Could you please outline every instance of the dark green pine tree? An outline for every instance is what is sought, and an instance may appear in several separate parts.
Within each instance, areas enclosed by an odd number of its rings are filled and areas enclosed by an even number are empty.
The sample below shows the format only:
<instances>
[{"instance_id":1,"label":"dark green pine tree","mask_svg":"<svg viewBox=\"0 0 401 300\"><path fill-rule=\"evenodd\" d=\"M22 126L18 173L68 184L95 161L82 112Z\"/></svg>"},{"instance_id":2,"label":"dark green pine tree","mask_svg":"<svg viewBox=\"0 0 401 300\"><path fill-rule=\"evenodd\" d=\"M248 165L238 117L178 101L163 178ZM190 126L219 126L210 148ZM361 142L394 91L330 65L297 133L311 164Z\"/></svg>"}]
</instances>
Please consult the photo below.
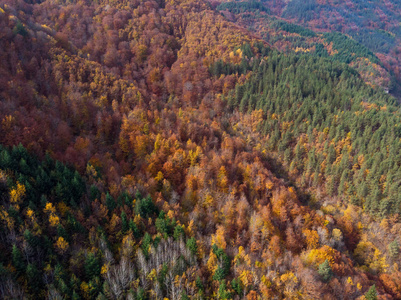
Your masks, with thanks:
<instances>
[{"instance_id":1,"label":"dark green pine tree","mask_svg":"<svg viewBox=\"0 0 401 300\"><path fill-rule=\"evenodd\" d=\"M379 208L379 216L382 218L384 218L391 213L392 209L392 206L391 199L383 199L380 201Z\"/></svg>"},{"instance_id":2,"label":"dark green pine tree","mask_svg":"<svg viewBox=\"0 0 401 300\"><path fill-rule=\"evenodd\" d=\"M100 275L101 265L99 260L94 253L89 253L85 261L85 263L84 267L86 276L88 280Z\"/></svg>"},{"instance_id":3,"label":"dark green pine tree","mask_svg":"<svg viewBox=\"0 0 401 300\"><path fill-rule=\"evenodd\" d=\"M358 187L357 192L360 197L363 198L367 197L367 196L369 192L368 186L367 186L366 182L362 182L362 183L358 185Z\"/></svg>"},{"instance_id":4,"label":"dark green pine tree","mask_svg":"<svg viewBox=\"0 0 401 300\"><path fill-rule=\"evenodd\" d=\"M231 299L232 297L230 292L228 290L227 292L227 287L224 279L220 284L218 292L219 296L219 299L225 300L227 299Z\"/></svg>"},{"instance_id":5,"label":"dark green pine tree","mask_svg":"<svg viewBox=\"0 0 401 300\"><path fill-rule=\"evenodd\" d=\"M27 241L30 246L34 248L38 246L40 241L39 240L36 236L35 236L27 229L26 231L25 229L24 236L25 240Z\"/></svg>"},{"instance_id":6,"label":"dark green pine tree","mask_svg":"<svg viewBox=\"0 0 401 300\"><path fill-rule=\"evenodd\" d=\"M180 239L185 237L185 233L184 229L182 225L176 225L174 229L174 231L173 236L175 240L180 240Z\"/></svg>"},{"instance_id":7,"label":"dark green pine tree","mask_svg":"<svg viewBox=\"0 0 401 300\"><path fill-rule=\"evenodd\" d=\"M6 149L3 149L1 153L0 154L0 168L3 169L7 169L11 167L12 163L12 159L9 153Z\"/></svg>"},{"instance_id":8,"label":"dark green pine tree","mask_svg":"<svg viewBox=\"0 0 401 300\"><path fill-rule=\"evenodd\" d=\"M284 162L285 166L289 167L288 166L290 165L291 161L291 150L292 149L288 148L284 151Z\"/></svg>"},{"instance_id":9,"label":"dark green pine tree","mask_svg":"<svg viewBox=\"0 0 401 300\"><path fill-rule=\"evenodd\" d=\"M28 31L25 29L24 25L20 22L19 21L13 29L13 33L16 35L18 34L24 37L26 37L28 35Z\"/></svg>"},{"instance_id":10,"label":"dark green pine tree","mask_svg":"<svg viewBox=\"0 0 401 300\"><path fill-rule=\"evenodd\" d=\"M349 170L345 169L344 170L342 173L338 189L338 195L341 196L344 194L346 188L346 184L348 181L348 171Z\"/></svg>"},{"instance_id":11,"label":"dark green pine tree","mask_svg":"<svg viewBox=\"0 0 401 300\"><path fill-rule=\"evenodd\" d=\"M330 281L330 280L333 275L333 273L329 263L327 259L323 262L323 263L319 265L318 269L318 273L320 276L323 282L327 282Z\"/></svg>"},{"instance_id":12,"label":"dark green pine tree","mask_svg":"<svg viewBox=\"0 0 401 300\"><path fill-rule=\"evenodd\" d=\"M190 237L192 238L188 239L186 245L187 247L191 252L195 257L197 255L198 249L197 245L196 240L194 237Z\"/></svg>"},{"instance_id":13,"label":"dark green pine tree","mask_svg":"<svg viewBox=\"0 0 401 300\"><path fill-rule=\"evenodd\" d=\"M335 149L333 145L330 145L328 152L327 161L328 164L332 164L336 159L336 154Z\"/></svg>"},{"instance_id":14,"label":"dark green pine tree","mask_svg":"<svg viewBox=\"0 0 401 300\"><path fill-rule=\"evenodd\" d=\"M378 186L376 185L375 185L372 192L367 196L365 205L365 209L369 212L373 214L376 214L378 210L381 197L381 192Z\"/></svg>"},{"instance_id":15,"label":"dark green pine tree","mask_svg":"<svg viewBox=\"0 0 401 300\"><path fill-rule=\"evenodd\" d=\"M228 256L224 251L224 250L219 248L214 244L212 247L213 251L217 257L219 262L218 267L215 272L213 276L213 279L220 281L221 281L229 274L230 268L230 264L231 266L230 260Z\"/></svg>"},{"instance_id":16,"label":"dark green pine tree","mask_svg":"<svg viewBox=\"0 0 401 300\"><path fill-rule=\"evenodd\" d=\"M125 234L129 229L129 222L128 222L126 213L123 211L122 210L121 217L122 229L122 233Z\"/></svg>"},{"instance_id":17,"label":"dark green pine tree","mask_svg":"<svg viewBox=\"0 0 401 300\"><path fill-rule=\"evenodd\" d=\"M142 240L142 243L141 247L146 258L149 254L149 247L152 241L152 239L150 235L146 232Z\"/></svg>"},{"instance_id":18,"label":"dark green pine tree","mask_svg":"<svg viewBox=\"0 0 401 300\"><path fill-rule=\"evenodd\" d=\"M365 295L365 298L368 300L376 300L378 299L377 295L377 291L375 285L373 285L368 291Z\"/></svg>"},{"instance_id":19,"label":"dark green pine tree","mask_svg":"<svg viewBox=\"0 0 401 300\"><path fill-rule=\"evenodd\" d=\"M106 205L109 211L110 214L116 207L116 203L112 196L107 192L106 197Z\"/></svg>"},{"instance_id":20,"label":"dark green pine tree","mask_svg":"<svg viewBox=\"0 0 401 300\"><path fill-rule=\"evenodd\" d=\"M90 200L93 201L96 199L100 199L100 196L101 194L99 190L96 185L91 185L90 190Z\"/></svg>"},{"instance_id":21,"label":"dark green pine tree","mask_svg":"<svg viewBox=\"0 0 401 300\"><path fill-rule=\"evenodd\" d=\"M30 174L31 172L30 173L30 168L27 163L25 159L23 158L22 157L19 163L19 169L21 173L26 174Z\"/></svg>"},{"instance_id":22,"label":"dark green pine tree","mask_svg":"<svg viewBox=\"0 0 401 300\"><path fill-rule=\"evenodd\" d=\"M16 245L13 245L12 252L12 261L15 268L17 272L17 276L21 276L25 271L26 266L21 252L17 247Z\"/></svg>"},{"instance_id":23,"label":"dark green pine tree","mask_svg":"<svg viewBox=\"0 0 401 300\"><path fill-rule=\"evenodd\" d=\"M140 238L141 234L141 232L138 228L136 224L135 224L133 220L130 220L129 223L129 228L132 232L135 238Z\"/></svg>"},{"instance_id":24,"label":"dark green pine tree","mask_svg":"<svg viewBox=\"0 0 401 300\"><path fill-rule=\"evenodd\" d=\"M328 178L326 184L326 191L328 195L333 196L335 191L335 180L334 176L332 176Z\"/></svg>"},{"instance_id":25,"label":"dark green pine tree","mask_svg":"<svg viewBox=\"0 0 401 300\"><path fill-rule=\"evenodd\" d=\"M28 288L32 294L38 296L40 292L40 290L43 285L40 274L37 268L34 264L28 264L26 272L27 280L28 285L27 283Z\"/></svg>"},{"instance_id":26,"label":"dark green pine tree","mask_svg":"<svg viewBox=\"0 0 401 300\"><path fill-rule=\"evenodd\" d=\"M234 278L231 283L231 285L233 289L238 295L242 295L243 289L242 283L240 279L238 278Z\"/></svg>"},{"instance_id":27,"label":"dark green pine tree","mask_svg":"<svg viewBox=\"0 0 401 300\"><path fill-rule=\"evenodd\" d=\"M71 299L74 300L80 300L81 299L75 290L74 290L72 294L72 295Z\"/></svg>"}]
</instances>

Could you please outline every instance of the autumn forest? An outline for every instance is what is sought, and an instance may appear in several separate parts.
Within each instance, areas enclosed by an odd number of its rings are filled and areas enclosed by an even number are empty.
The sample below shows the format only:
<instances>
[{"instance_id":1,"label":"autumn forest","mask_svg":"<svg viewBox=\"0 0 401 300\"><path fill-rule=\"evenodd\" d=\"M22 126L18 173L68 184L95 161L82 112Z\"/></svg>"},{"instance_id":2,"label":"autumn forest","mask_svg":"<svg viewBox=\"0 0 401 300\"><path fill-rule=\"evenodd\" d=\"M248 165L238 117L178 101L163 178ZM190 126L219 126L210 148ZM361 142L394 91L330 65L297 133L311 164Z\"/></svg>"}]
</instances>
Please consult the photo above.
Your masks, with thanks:
<instances>
[{"instance_id":1,"label":"autumn forest","mask_svg":"<svg viewBox=\"0 0 401 300\"><path fill-rule=\"evenodd\" d=\"M133 299L249 299L401 299L401 20L401 2L396 0L348 1L325 0L257 1L153 0L0 0L0 299Z\"/></svg>"}]
</instances>

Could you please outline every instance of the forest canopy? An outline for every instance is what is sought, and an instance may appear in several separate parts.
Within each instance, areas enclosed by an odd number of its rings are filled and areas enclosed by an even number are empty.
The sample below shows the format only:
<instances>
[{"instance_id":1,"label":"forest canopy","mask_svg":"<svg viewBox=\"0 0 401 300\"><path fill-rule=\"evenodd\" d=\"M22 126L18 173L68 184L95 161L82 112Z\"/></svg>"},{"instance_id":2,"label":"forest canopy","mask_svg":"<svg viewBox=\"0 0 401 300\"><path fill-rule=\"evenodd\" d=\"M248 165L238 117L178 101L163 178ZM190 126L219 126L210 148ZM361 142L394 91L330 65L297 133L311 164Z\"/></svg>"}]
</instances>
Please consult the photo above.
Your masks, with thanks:
<instances>
[{"instance_id":1,"label":"forest canopy","mask_svg":"<svg viewBox=\"0 0 401 300\"><path fill-rule=\"evenodd\" d=\"M0 299L233 299L401 299L400 248L401 111L398 99L389 93L397 90L397 74L376 51L387 51L390 56L396 39L386 28L361 31L352 38L343 32L319 31L316 15L330 10L317 1L258 1L210 3L202 0L155 1L151 0L101 1L0 1L0 240ZM371 11L373 4L354 1L355 8ZM383 41L374 49L375 38Z\"/></svg>"}]
</instances>

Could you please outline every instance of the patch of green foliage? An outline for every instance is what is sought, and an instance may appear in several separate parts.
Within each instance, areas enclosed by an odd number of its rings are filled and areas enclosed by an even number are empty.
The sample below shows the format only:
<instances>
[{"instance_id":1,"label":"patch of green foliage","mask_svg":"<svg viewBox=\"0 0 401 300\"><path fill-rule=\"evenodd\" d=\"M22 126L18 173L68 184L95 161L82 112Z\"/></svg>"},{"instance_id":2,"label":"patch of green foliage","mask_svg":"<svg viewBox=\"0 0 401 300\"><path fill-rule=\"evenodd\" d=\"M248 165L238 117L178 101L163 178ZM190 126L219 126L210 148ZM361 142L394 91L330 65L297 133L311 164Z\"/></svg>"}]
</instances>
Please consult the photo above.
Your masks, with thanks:
<instances>
[{"instance_id":1,"label":"patch of green foliage","mask_svg":"<svg viewBox=\"0 0 401 300\"><path fill-rule=\"evenodd\" d=\"M227 10L231 12L236 14L246 12L253 12L258 11L263 12L270 13L269 9L260 2L254 1L256 0L252 0L250 1L243 1L239 2L235 1L229 2L224 2L219 5L216 9L220 11Z\"/></svg>"},{"instance_id":2,"label":"patch of green foliage","mask_svg":"<svg viewBox=\"0 0 401 300\"><path fill-rule=\"evenodd\" d=\"M245 112L251 112L256 109L261 109L267 114L259 130L269 137L266 147L268 151L286 152L283 163L301 178L300 183L303 187L323 187L329 196L341 196L356 205L363 206L365 210L375 216L382 217L401 212L401 183L393 179L401 177L401 119L401 111L395 99L382 91L373 89L365 84L355 70L338 61L318 56L271 53L265 63L255 59L250 67L253 72L252 77L245 84L237 85L234 92L229 95L226 100L229 107ZM299 139L303 135L307 136L309 145L307 152ZM335 149L339 142L349 139L349 146ZM357 164L359 168L352 168ZM363 161L357 161L363 157Z\"/></svg>"},{"instance_id":3,"label":"patch of green foliage","mask_svg":"<svg viewBox=\"0 0 401 300\"><path fill-rule=\"evenodd\" d=\"M379 63L379 60L373 52L363 45L352 39L343 34L336 32L329 33L325 33L323 36L327 43L333 43L333 49L339 52L333 56L337 59L342 62L349 63L359 57L364 57L368 58L372 62Z\"/></svg>"},{"instance_id":4,"label":"patch of green foliage","mask_svg":"<svg viewBox=\"0 0 401 300\"><path fill-rule=\"evenodd\" d=\"M309 29L302 26L286 22L281 20L276 20L278 21L274 21L272 25L274 29L278 29L291 33L296 33L306 37L315 37L316 33L313 31Z\"/></svg>"}]
</instances>

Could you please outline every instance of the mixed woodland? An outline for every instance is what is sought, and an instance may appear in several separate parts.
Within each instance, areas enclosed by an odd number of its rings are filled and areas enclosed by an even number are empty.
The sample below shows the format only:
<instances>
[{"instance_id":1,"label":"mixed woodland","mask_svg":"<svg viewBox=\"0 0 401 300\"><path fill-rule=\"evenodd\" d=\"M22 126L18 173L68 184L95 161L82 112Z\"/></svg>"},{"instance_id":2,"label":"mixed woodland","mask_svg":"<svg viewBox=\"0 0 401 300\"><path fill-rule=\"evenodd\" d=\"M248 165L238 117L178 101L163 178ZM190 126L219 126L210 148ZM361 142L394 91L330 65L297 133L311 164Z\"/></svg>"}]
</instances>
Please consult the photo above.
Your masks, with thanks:
<instances>
[{"instance_id":1,"label":"mixed woodland","mask_svg":"<svg viewBox=\"0 0 401 300\"><path fill-rule=\"evenodd\" d=\"M401 299L401 219L401 109L398 96L397 32L389 30L398 24L399 1L315 1L209 2L202 0L0 0L0 299L301 299ZM349 17L361 28L353 37L346 32L350 27L344 5L367 12L357 19ZM325 26L316 21L316 14L337 14L342 8L344 21ZM382 27L364 23L385 7L392 12ZM334 24L345 24L343 28L334 28Z\"/></svg>"}]
</instances>

